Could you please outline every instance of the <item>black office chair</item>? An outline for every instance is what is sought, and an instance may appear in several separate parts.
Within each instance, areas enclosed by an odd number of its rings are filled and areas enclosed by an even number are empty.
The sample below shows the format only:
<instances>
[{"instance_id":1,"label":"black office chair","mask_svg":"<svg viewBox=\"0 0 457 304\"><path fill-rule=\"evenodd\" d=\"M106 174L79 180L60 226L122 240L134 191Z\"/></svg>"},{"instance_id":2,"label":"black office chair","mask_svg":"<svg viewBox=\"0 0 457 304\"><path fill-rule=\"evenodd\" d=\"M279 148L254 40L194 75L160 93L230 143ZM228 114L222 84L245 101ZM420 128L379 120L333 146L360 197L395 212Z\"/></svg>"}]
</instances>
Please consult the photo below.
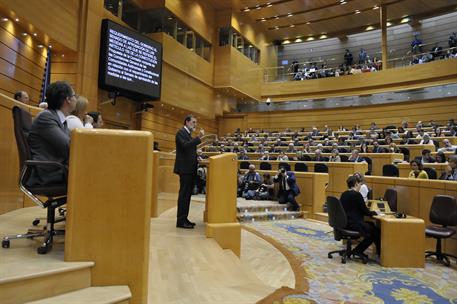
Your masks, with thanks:
<instances>
[{"instance_id":1,"label":"black office chair","mask_svg":"<svg viewBox=\"0 0 457 304\"><path fill-rule=\"evenodd\" d=\"M363 157L366 162L367 162L368 166L368 171L364 174L367 175L371 175L372 171L372 159L368 157Z\"/></svg>"},{"instance_id":2,"label":"black office chair","mask_svg":"<svg viewBox=\"0 0 457 304\"><path fill-rule=\"evenodd\" d=\"M450 266L449 256L457 260L456 256L450 254L442 253L441 244L441 239L449 238L455 234L456 230L447 226L457 226L457 203L455 197L446 195L436 195L433 199L429 217L431 222L434 224L442 225L440 226L427 226L425 232L427 237L437 238L436 252L426 251L426 258L432 256L436 256L437 260L443 263L447 266Z\"/></svg>"},{"instance_id":3,"label":"black office chair","mask_svg":"<svg viewBox=\"0 0 457 304\"><path fill-rule=\"evenodd\" d=\"M304 161L311 161L312 159L309 155L305 154L302 156Z\"/></svg>"},{"instance_id":4,"label":"black office chair","mask_svg":"<svg viewBox=\"0 0 457 304\"><path fill-rule=\"evenodd\" d=\"M278 165L278 169L279 168L283 167L286 171L291 171L291 168L289 164L284 162L280 162Z\"/></svg>"},{"instance_id":5,"label":"black office chair","mask_svg":"<svg viewBox=\"0 0 457 304\"><path fill-rule=\"evenodd\" d=\"M360 238L361 234L357 231L349 230L345 228L347 224L347 219L346 214L343 207L341 203L337 198L332 196L327 196L327 205L328 217L329 225L333 228L334 236L335 240L339 241L342 240L346 240L346 249L333 251L328 253L328 258L332 258L332 255L338 253L342 258L341 262L345 264L347 259L351 259L351 256L355 255L362 260L365 265L367 263L367 259L365 256L357 254L352 251L352 240Z\"/></svg>"},{"instance_id":6,"label":"black office chair","mask_svg":"<svg viewBox=\"0 0 457 304\"><path fill-rule=\"evenodd\" d=\"M428 167L424 167L423 169L427 174L429 179L436 180L437 178L437 173L435 169L433 168Z\"/></svg>"},{"instance_id":7,"label":"black office chair","mask_svg":"<svg viewBox=\"0 0 457 304\"><path fill-rule=\"evenodd\" d=\"M346 155L341 155L340 153L339 157L340 155L341 162L348 162L349 161L349 157Z\"/></svg>"},{"instance_id":8,"label":"black office chair","mask_svg":"<svg viewBox=\"0 0 457 304\"><path fill-rule=\"evenodd\" d=\"M367 194L367 198L368 200L372 200L373 198L373 189L369 188L369 190Z\"/></svg>"},{"instance_id":9,"label":"black office chair","mask_svg":"<svg viewBox=\"0 0 457 304\"><path fill-rule=\"evenodd\" d=\"M245 161L241 161L240 164L240 169L249 169L250 163L251 162Z\"/></svg>"},{"instance_id":10,"label":"black office chair","mask_svg":"<svg viewBox=\"0 0 457 304\"><path fill-rule=\"evenodd\" d=\"M308 172L308 167L306 163L296 163L295 166L295 171L300 172Z\"/></svg>"},{"instance_id":11,"label":"black office chair","mask_svg":"<svg viewBox=\"0 0 457 304\"><path fill-rule=\"evenodd\" d=\"M314 172L321 173L328 173L328 166L326 164L322 163L316 163L314 166Z\"/></svg>"},{"instance_id":12,"label":"black office chair","mask_svg":"<svg viewBox=\"0 0 457 304\"><path fill-rule=\"evenodd\" d=\"M410 153L409 149L408 149L404 147L399 147L400 151L404 156L404 160L406 161L409 161L410 157Z\"/></svg>"},{"instance_id":13,"label":"black office chair","mask_svg":"<svg viewBox=\"0 0 457 304\"><path fill-rule=\"evenodd\" d=\"M385 164L383 167L383 176L395 177L399 177L399 170L395 165L391 164Z\"/></svg>"},{"instance_id":14,"label":"black office chair","mask_svg":"<svg viewBox=\"0 0 457 304\"><path fill-rule=\"evenodd\" d=\"M259 168L261 170L270 170L272 169L272 165L270 163L266 162L261 162Z\"/></svg>"},{"instance_id":15,"label":"black office chair","mask_svg":"<svg viewBox=\"0 0 457 304\"><path fill-rule=\"evenodd\" d=\"M387 201L390 209L393 212L397 212L397 192L396 190L392 188L387 188L389 189L386 189L383 197L384 201Z\"/></svg>"},{"instance_id":16,"label":"black office chair","mask_svg":"<svg viewBox=\"0 0 457 304\"><path fill-rule=\"evenodd\" d=\"M64 220L64 218L56 219L54 211L66 203L67 184L62 184L43 186L28 186L27 182L33 170L38 167L57 167L63 169L67 172L67 168L60 163L52 161L40 161L32 160L29 145L28 147L27 137L30 131L32 123L32 118L29 113L16 106L12 110L13 116L15 137L19 155L19 167L20 171L19 188L24 193L35 203L41 207L47 209L47 224L45 229L41 230L35 230L22 234L13 235L4 237L2 241L2 248L10 248L10 240L15 239L22 239L24 238L33 239L37 237L44 237L44 241L37 251L40 254L45 254L52 248L53 238L56 235L63 235L65 230L56 230L53 224ZM38 196L48 197L44 203Z\"/></svg>"}]
</instances>

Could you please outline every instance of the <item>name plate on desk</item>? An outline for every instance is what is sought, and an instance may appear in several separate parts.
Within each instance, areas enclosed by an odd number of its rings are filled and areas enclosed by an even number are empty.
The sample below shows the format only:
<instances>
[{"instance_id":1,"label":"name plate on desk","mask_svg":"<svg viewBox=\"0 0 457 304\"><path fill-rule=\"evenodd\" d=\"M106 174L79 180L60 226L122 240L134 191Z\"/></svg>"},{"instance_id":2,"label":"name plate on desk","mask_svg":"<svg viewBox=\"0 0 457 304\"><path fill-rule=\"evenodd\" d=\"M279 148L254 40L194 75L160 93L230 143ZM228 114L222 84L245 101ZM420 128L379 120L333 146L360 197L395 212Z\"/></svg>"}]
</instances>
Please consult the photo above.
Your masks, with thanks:
<instances>
[{"instance_id":1,"label":"name plate on desk","mask_svg":"<svg viewBox=\"0 0 457 304\"><path fill-rule=\"evenodd\" d=\"M371 211L378 211L385 214L394 214L394 212L392 212L387 201L379 200L368 200L367 204L367 208Z\"/></svg>"}]
</instances>

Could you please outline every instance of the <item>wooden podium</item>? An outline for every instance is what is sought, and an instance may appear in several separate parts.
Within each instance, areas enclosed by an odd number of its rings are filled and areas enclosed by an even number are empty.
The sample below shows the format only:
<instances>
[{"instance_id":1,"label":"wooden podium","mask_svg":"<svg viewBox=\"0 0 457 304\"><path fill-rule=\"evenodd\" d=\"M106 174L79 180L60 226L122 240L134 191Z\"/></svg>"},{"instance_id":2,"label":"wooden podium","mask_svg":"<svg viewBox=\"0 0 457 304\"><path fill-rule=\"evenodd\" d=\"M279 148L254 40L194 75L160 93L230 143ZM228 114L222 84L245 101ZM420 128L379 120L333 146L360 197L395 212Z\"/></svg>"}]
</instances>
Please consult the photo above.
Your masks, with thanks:
<instances>
[{"instance_id":1,"label":"wooden podium","mask_svg":"<svg viewBox=\"0 0 457 304\"><path fill-rule=\"evenodd\" d=\"M206 232L206 237L214 238L219 245L224 249L230 249L238 256L240 256L241 236L241 227L236 217L237 211L236 207L237 203L237 175L238 161L235 153L227 153L210 157L209 162L207 185L207 194L205 216L207 221Z\"/></svg>"}]
</instances>

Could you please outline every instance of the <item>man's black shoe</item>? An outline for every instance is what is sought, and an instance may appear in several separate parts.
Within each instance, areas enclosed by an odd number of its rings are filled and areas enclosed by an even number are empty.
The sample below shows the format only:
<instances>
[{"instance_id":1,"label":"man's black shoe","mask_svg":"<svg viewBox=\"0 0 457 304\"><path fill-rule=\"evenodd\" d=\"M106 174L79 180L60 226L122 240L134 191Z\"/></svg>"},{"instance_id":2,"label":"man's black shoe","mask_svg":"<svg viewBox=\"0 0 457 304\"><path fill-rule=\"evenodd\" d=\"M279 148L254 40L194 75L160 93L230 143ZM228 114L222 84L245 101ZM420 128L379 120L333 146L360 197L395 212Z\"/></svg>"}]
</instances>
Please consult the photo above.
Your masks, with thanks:
<instances>
[{"instance_id":1,"label":"man's black shoe","mask_svg":"<svg viewBox=\"0 0 457 304\"><path fill-rule=\"evenodd\" d=\"M187 219L187 221L186 219L187 223L193 226L197 226L196 225L195 223L190 221Z\"/></svg>"},{"instance_id":2,"label":"man's black shoe","mask_svg":"<svg viewBox=\"0 0 457 304\"><path fill-rule=\"evenodd\" d=\"M191 224L186 222L182 223L177 223L176 227L181 228L188 229L192 229L195 227Z\"/></svg>"}]
</instances>

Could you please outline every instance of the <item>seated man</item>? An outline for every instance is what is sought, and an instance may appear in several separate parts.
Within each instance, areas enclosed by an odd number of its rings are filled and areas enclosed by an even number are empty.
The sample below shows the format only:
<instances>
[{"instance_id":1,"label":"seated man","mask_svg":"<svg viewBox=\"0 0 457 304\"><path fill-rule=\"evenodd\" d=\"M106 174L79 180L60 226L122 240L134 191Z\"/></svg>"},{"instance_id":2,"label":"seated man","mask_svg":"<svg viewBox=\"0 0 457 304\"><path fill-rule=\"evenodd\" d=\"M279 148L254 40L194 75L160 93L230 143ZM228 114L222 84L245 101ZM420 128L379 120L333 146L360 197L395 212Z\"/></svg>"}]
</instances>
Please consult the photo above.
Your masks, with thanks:
<instances>
[{"instance_id":1,"label":"seated man","mask_svg":"<svg viewBox=\"0 0 457 304\"><path fill-rule=\"evenodd\" d=\"M448 139L444 139L443 141L443 145L444 145L442 148L438 149L438 152L455 152L457 148L457 146L452 145L450 141Z\"/></svg>"},{"instance_id":2,"label":"seated man","mask_svg":"<svg viewBox=\"0 0 457 304\"><path fill-rule=\"evenodd\" d=\"M249 157L247 155L245 150L243 149L241 149L238 156L238 160L249 160Z\"/></svg>"},{"instance_id":3,"label":"seated man","mask_svg":"<svg viewBox=\"0 0 457 304\"><path fill-rule=\"evenodd\" d=\"M320 149L316 149L315 152L314 162L315 161L328 161L328 158L323 156L322 157L322 153Z\"/></svg>"},{"instance_id":4,"label":"seated man","mask_svg":"<svg viewBox=\"0 0 457 304\"><path fill-rule=\"evenodd\" d=\"M429 163L435 163L436 161L431 155L431 150L427 149L423 149L425 150L422 150L422 157L418 159L422 164Z\"/></svg>"},{"instance_id":5,"label":"seated man","mask_svg":"<svg viewBox=\"0 0 457 304\"><path fill-rule=\"evenodd\" d=\"M65 166L68 166L70 142L70 134L66 122L66 117L75 109L76 103L76 96L74 90L68 83L62 81L58 81L50 84L46 91L46 100L48 104L48 108L37 115L32 124L28 139L31 155L33 160L58 162ZM29 186L42 186L56 184L62 184L67 182L67 170L50 166L38 168L32 172L28 182Z\"/></svg>"},{"instance_id":6,"label":"seated man","mask_svg":"<svg viewBox=\"0 0 457 304\"><path fill-rule=\"evenodd\" d=\"M368 209L360 192L361 183L358 180L356 176L350 176L347 180L348 191L347 189L341 196L340 201L346 213L347 219L347 225L345 229L357 231L364 237L363 241L358 244L353 251L356 254L367 257L363 252L374 242L376 246L378 255L380 252L380 232L373 222L364 222L364 216L371 216L377 213Z\"/></svg>"},{"instance_id":7,"label":"seated man","mask_svg":"<svg viewBox=\"0 0 457 304\"><path fill-rule=\"evenodd\" d=\"M294 145L292 141L290 144L289 142L288 149L287 147L286 153L295 153L296 151L294 147Z\"/></svg>"},{"instance_id":8,"label":"seated man","mask_svg":"<svg viewBox=\"0 0 457 304\"><path fill-rule=\"evenodd\" d=\"M448 165L443 173L440 177L441 180L446 180L457 181L457 155L453 155L449 157Z\"/></svg>"},{"instance_id":9,"label":"seated man","mask_svg":"<svg viewBox=\"0 0 457 304\"><path fill-rule=\"evenodd\" d=\"M296 156L292 159L295 161L305 161L308 159L304 157L303 153L304 152L299 150L296 152Z\"/></svg>"},{"instance_id":10,"label":"seated man","mask_svg":"<svg viewBox=\"0 0 457 304\"><path fill-rule=\"evenodd\" d=\"M259 187L261 182L261 178L259 173L255 171L255 165L251 164L250 166L249 164L249 171L244 175L243 182L243 189L242 197L246 199L252 199L256 196L256 191Z\"/></svg>"},{"instance_id":11,"label":"seated man","mask_svg":"<svg viewBox=\"0 0 457 304\"><path fill-rule=\"evenodd\" d=\"M349 162L361 162L365 161L365 159L359 155L359 151L356 149L354 149L351 154L350 159L349 157Z\"/></svg>"},{"instance_id":12,"label":"seated man","mask_svg":"<svg viewBox=\"0 0 457 304\"><path fill-rule=\"evenodd\" d=\"M373 144L372 153L381 153L382 151L382 146L381 148L378 141L373 141L372 146Z\"/></svg>"},{"instance_id":13,"label":"seated man","mask_svg":"<svg viewBox=\"0 0 457 304\"><path fill-rule=\"evenodd\" d=\"M278 203L283 204L291 203L291 211L299 211L300 207L294 198L300 193L300 190L296 183L296 178L294 173L290 171L286 171L282 166L278 172L278 174L274 177L273 181L279 185L278 198Z\"/></svg>"}]
</instances>

